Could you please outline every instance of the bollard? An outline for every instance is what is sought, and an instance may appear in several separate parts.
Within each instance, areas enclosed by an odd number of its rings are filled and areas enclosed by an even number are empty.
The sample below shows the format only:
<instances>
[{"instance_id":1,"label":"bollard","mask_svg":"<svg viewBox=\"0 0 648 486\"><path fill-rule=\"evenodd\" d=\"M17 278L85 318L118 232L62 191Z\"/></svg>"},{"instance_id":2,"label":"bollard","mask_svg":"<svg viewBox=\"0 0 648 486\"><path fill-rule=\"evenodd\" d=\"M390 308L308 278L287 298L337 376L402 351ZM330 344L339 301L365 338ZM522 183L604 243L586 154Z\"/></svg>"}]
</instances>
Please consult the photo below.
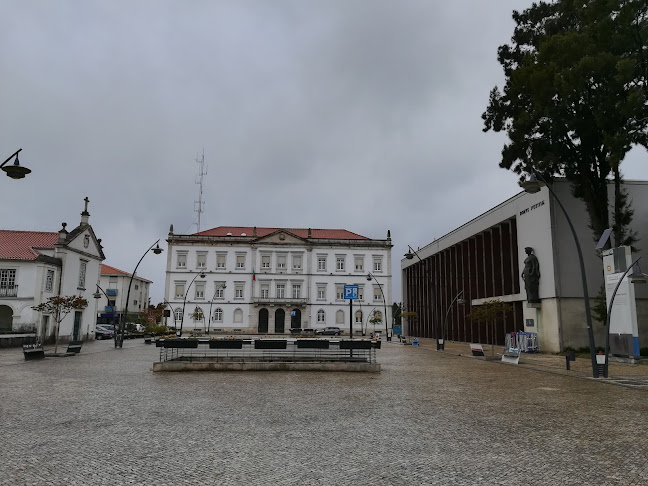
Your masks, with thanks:
<instances>
[{"instance_id":1,"label":"bollard","mask_svg":"<svg viewBox=\"0 0 648 486\"><path fill-rule=\"evenodd\" d=\"M570 361L575 361L575 351L568 351L565 357L566 359L566 370L570 370Z\"/></svg>"}]
</instances>

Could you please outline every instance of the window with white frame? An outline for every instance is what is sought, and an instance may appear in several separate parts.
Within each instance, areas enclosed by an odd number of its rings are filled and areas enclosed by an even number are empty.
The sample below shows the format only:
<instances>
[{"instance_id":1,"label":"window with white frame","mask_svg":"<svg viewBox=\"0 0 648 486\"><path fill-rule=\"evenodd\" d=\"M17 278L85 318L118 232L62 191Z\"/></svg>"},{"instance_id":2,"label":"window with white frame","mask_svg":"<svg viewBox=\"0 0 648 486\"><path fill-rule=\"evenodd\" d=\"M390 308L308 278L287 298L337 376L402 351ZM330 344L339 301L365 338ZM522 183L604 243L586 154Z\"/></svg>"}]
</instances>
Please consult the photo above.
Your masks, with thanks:
<instances>
[{"instance_id":1,"label":"window with white frame","mask_svg":"<svg viewBox=\"0 0 648 486\"><path fill-rule=\"evenodd\" d=\"M207 267L207 253L205 252L199 252L201 253L197 253L197 268L199 269L203 269Z\"/></svg>"},{"instance_id":2,"label":"window with white frame","mask_svg":"<svg viewBox=\"0 0 648 486\"><path fill-rule=\"evenodd\" d=\"M326 271L327 265L327 259L325 255L318 255L317 260L317 270L320 271Z\"/></svg>"},{"instance_id":3,"label":"window with white frame","mask_svg":"<svg viewBox=\"0 0 648 486\"><path fill-rule=\"evenodd\" d=\"M277 269L281 270L286 268L286 255L277 255Z\"/></svg>"},{"instance_id":4,"label":"window with white frame","mask_svg":"<svg viewBox=\"0 0 648 486\"><path fill-rule=\"evenodd\" d=\"M276 298L285 298L285 284L277 284L276 287Z\"/></svg>"},{"instance_id":5,"label":"window with white frame","mask_svg":"<svg viewBox=\"0 0 648 486\"><path fill-rule=\"evenodd\" d=\"M177 322L182 320L182 308L176 308L174 312L174 321Z\"/></svg>"},{"instance_id":6,"label":"window with white frame","mask_svg":"<svg viewBox=\"0 0 648 486\"><path fill-rule=\"evenodd\" d=\"M235 287L235 298L240 299L244 298L244 285L242 284L236 284Z\"/></svg>"},{"instance_id":7,"label":"window with white frame","mask_svg":"<svg viewBox=\"0 0 648 486\"><path fill-rule=\"evenodd\" d=\"M382 272L382 257L378 256L374 256L373 259L373 271L376 272Z\"/></svg>"},{"instance_id":8,"label":"window with white frame","mask_svg":"<svg viewBox=\"0 0 648 486\"><path fill-rule=\"evenodd\" d=\"M296 299L301 298L301 284L292 284L292 297Z\"/></svg>"},{"instance_id":9,"label":"window with white frame","mask_svg":"<svg viewBox=\"0 0 648 486\"><path fill-rule=\"evenodd\" d=\"M236 257L236 268L237 270L241 270L245 269L245 254L237 254Z\"/></svg>"},{"instance_id":10,"label":"window with white frame","mask_svg":"<svg viewBox=\"0 0 648 486\"><path fill-rule=\"evenodd\" d=\"M223 318L223 310L220 308L216 308L213 315L212 320L216 322L222 322Z\"/></svg>"},{"instance_id":11,"label":"window with white frame","mask_svg":"<svg viewBox=\"0 0 648 486\"><path fill-rule=\"evenodd\" d=\"M184 298L185 290L185 286L186 282L182 281L184 282L175 282L175 298Z\"/></svg>"},{"instance_id":12,"label":"window with white frame","mask_svg":"<svg viewBox=\"0 0 648 486\"><path fill-rule=\"evenodd\" d=\"M294 270L301 270L302 268L302 255L300 254L296 254L292 255L292 266Z\"/></svg>"},{"instance_id":13,"label":"window with white frame","mask_svg":"<svg viewBox=\"0 0 648 486\"><path fill-rule=\"evenodd\" d=\"M360 272L364 271L364 256L355 256L354 259L355 266L355 270L356 272Z\"/></svg>"},{"instance_id":14,"label":"window with white frame","mask_svg":"<svg viewBox=\"0 0 648 486\"><path fill-rule=\"evenodd\" d=\"M47 292L51 292L53 291L54 281L54 270L47 270L46 280L45 285L45 291Z\"/></svg>"},{"instance_id":15,"label":"window with white frame","mask_svg":"<svg viewBox=\"0 0 648 486\"><path fill-rule=\"evenodd\" d=\"M363 292L364 294L364 286L361 284L359 284L358 287L358 300L361 301L364 299Z\"/></svg>"},{"instance_id":16,"label":"window with white frame","mask_svg":"<svg viewBox=\"0 0 648 486\"><path fill-rule=\"evenodd\" d=\"M324 323L325 321L325 312L323 309L319 309L317 313L317 322L320 323Z\"/></svg>"},{"instance_id":17,"label":"window with white frame","mask_svg":"<svg viewBox=\"0 0 648 486\"><path fill-rule=\"evenodd\" d=\"M216 257L216 268L219 269L224 270L226 267L226 254L224 253L218 253Z\"/></svg>"},{"instance_id":18,"label":"window with white frame","mask_svg":"<svg viewBox=\"0 0 648 486\"><path fill-rule=\"evenodd\" d=\"M85 289L86 272L87 266L87 261L80 261L79 273L78 284L78 288L81 289Z\"/></svg>"},{"instance_id":19,"label":"window with white frame","mask_svg":"<svg viewBox=\"0 0 648 486\"><path fill-rule=\"evenodd\" d=\"M344 285L338 285L340 284L336 285L336 300L344 300Z\"/></svg>"},{"instance_id":20,"label":"window with white frame","mask_svg":"<svg viewBox=\"0 0 648 486\"><path fill-rule=\"evenodd\" d=\"M187 252L177 252L177 268L186 268L187 264Z\"/></svg>"},{"instance_id":21,"label":"window with white frame","mask_svg":"<svg viewBox=\"0 0 648 486\"><path fill-rule=\"evenodd\" d=\"M345 323L344 312L343 310L338 310L336 313L336 324L343 324Z\"/></svg>"},{"instance_id":22,"label":"window with white frame","mask_svg":"<svg viewBox=\"0 0 648 486\"><path fill-rule=\"evenodd\" d=\"M0 287L5 293L9 290L13 290L15 287L16 273L16 269L2 269L0 272Z\"/></svg>"},{"instance_id":23,"label":"window with white frame","mask_svg":"<svg viewBox=\"0 0 648 486\"><path fill-rule=\"evenodd\" d=\"M204 299L205 297L205 284L204 282L198 283L198 281L195 285L195 299Z\"/></svg>"},{"instance_id":24,"label":"window with white frame","mask_svg":"<svg viewBox=\"0 0 648 486\"><path fill-rule=\"evenodd\" d=\"M341 256L339 255L337 256L336 257L336 271L344 271L345 269L345 256Z\"/></svg>"},{"instance_id":25,"label":"window with white frame","mask_svg":"<svg viewBox=\"0 0 648 486\"><path fill-rule=\"evenodd\" d=\"M265 299L269 298L269 289L270 285L267 283L262 283L260 287L260 297Z\"/></svg>"},{"instance_id":26,"label":"window with white frame","mask_svg":"<svg viewBox=\"0 0 648 486\"><path fill-rule=\"evenodd\" d=\"M233 318L233 322L236 323L242 323L243 321L243 313L242 309L238 308L234 311Z\"/></svg>"},{"instance_id":27,"label":"window with white frame","mask_svg":"<svg viewBox=\"0 0 648 486\"><path fill-rule=\"evenodd\" d=\"M225 282L215 282L215 290L214 297L220 299L224 298L224 296Z\"/></svg>"},{"instance_id":28,"label":"window with white frame","mask_svg":"<svg viewBox=\"0 0 648 486\"><path fill-rule=\"evenodd\" d=\"M326 284L318 284L317 287L317 300L326 300Z\"/></svg>"},{"instance_id":29,"label":"window with white frame","mask_svg":"<svg viewBox=\"0 0 648 486\"><path fill-rule=\"evenodd\" d=\"M384 300L382 298L382 293L380 288L376 286L373 290L373 298L374 302L380 301Z\"/></svg>"},{"instance_id":30,"label":"window with white frame","mask_svg":"<svg viewBox=\"0 0 648 486\"><path fill-rule=\"evenodd\" d=\"M262 255L261 258L261 265L262 269L270 269L271 261L271 256L269 255Z\"/></svg>"},{"instance_id":31,"label":"window with white frame","mask_svg":"<svg viewBox=\"0 0 648 486\"><path fill-rule=\"evenodd\" d=\"M363 320L363 315L362 311L358 310L355 314L355 322L361 324L362 324Z\"/></svg>"}]
</instances>

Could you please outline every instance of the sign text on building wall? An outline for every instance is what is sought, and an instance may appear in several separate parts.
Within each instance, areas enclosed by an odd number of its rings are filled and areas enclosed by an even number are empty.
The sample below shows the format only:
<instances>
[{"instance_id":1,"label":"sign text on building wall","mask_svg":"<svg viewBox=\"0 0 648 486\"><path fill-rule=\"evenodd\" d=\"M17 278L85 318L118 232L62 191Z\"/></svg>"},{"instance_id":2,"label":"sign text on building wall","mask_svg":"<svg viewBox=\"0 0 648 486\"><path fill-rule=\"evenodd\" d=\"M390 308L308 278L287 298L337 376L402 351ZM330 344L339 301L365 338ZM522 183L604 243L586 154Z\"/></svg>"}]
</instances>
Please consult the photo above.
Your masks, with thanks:
<instances>
[{"instance_id":1,"label":"sign text on building wall","mask_svg":"<svg viewBox=\"0 0 648 486\"><path fill-rule=\"evenodd\" d=\"M527 213L535 209L544 205L545 203L545 201L543 200L533 205L529 208L527 208L519 212L521 213L518 214L522 215Z\"/></svg>"}]
</instances>

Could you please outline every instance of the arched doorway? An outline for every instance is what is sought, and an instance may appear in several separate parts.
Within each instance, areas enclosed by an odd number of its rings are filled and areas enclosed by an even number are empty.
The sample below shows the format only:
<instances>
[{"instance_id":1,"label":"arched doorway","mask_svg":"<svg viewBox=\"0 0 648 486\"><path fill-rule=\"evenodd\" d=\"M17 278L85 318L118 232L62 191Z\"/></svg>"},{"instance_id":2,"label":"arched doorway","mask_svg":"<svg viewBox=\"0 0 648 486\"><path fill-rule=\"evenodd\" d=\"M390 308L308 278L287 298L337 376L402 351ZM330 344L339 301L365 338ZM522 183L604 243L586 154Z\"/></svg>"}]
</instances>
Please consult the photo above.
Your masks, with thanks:
<instances>
[{"instance_id":1,"label":"arched doorway","mask_svg":"<svg viewBox=\"0 0 648 486\"><path fill-rule=\"evenodd\" d=\"M277 309L275 313L275 333L284 333L285 331L285 311L282 309Z\"/></svg>"},{"instance_id":2,"label":"arched doorway","mask_svg":"<svg viewBox=\"0 0 648 486\"><path fill-rule=\"evenodd\" d=\"M268 327L269 313L267 309L264 308L259 311L258 330L258 332L264 334L268 332Z\"/></svg>"},{"instance_id":3,"label":"arched doorway","mask_svg":"<svg viewBox=\"0 0 648 486\"><path fill-rule=\"evenodd\" d=\"M297 328L301 328L301 311L298 309L293 309L291 312L291 328L293 329Z\"/></svg>"},{"instance_id":4,"label":"arched doorway","mask_svg":"<svg viewBox=\"0 0 648 486\"><path fill-rule=\"evenodd\" d=\"M11 307L4 305L0 305L0 332L12 331L13 313Z\"/></svg>"}]
</instances>

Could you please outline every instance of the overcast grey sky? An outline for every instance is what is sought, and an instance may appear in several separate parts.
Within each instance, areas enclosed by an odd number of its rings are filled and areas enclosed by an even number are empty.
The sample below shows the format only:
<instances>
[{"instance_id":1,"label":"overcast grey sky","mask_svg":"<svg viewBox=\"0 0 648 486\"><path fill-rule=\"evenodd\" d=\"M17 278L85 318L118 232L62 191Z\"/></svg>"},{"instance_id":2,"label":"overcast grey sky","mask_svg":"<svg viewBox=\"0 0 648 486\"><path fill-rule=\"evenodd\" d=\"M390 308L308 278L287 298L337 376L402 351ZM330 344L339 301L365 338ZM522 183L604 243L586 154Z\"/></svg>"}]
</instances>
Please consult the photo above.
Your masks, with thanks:
<instances>
[{"instance_id":1,"label":"overcast grey sky","mask_svg":"<svg viewBox=\"0 0 648 486\"><path fill-rule=\"evenodd\" d=\"M34 171L22 181L0 178L0 228L57 232L63 220L71 227L78 225L85 195L90 198L91 224L103 242L108 264L130 273L145 250L158 238L165 239L171 223L177 233L195 233L196 156L204 150L208 173L205 177L201 230L221 225L342 228L374 238L384 238L389 228L393 239L394 298L400 301L400 260L408 245L421 247L518 192L515 175L498 167L504 136L480 131L490 88L504 81L496 56L497 46L510 40L513 29L512 10L530 7L532 0L220 0L5 0L0 3L0 156L2 160L22 146L21 163ZM137 273L155 282L151 293L154 304L162 298L166 257L149 254ZM645 150L634 150L623 165L626 178L646 179Z\"/></svg>"}]
</instances>

